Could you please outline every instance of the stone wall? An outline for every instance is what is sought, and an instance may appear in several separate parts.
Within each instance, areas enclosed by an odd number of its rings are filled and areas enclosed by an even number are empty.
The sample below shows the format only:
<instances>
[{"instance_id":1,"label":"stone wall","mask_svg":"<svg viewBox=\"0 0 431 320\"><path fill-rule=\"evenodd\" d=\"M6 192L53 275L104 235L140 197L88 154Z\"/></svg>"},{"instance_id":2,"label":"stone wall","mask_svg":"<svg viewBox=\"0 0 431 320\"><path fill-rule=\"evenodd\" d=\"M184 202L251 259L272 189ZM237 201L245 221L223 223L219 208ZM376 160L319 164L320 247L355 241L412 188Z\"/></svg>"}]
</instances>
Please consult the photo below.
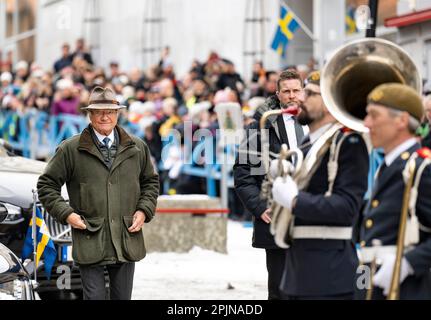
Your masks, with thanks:
<instances>
[{"instance_id":1,"label":"stone wall","mask_svg":"<svg viewBox=\"0 0 431 320\"><path fill-rule=\"evenodd\" d=\"M147 252L187 252L195 246L222 253L227 253L227 215L218 213L204 214L180 213L156 213L156 217L149 223L145 224L143 230ZM168 208L181 209L193 208L198 209L221 209L221 203L219 198L212 198L205 195L176 195L172 196L159 196L157 209L164 209Z\"/></svg>"}]
</instances>

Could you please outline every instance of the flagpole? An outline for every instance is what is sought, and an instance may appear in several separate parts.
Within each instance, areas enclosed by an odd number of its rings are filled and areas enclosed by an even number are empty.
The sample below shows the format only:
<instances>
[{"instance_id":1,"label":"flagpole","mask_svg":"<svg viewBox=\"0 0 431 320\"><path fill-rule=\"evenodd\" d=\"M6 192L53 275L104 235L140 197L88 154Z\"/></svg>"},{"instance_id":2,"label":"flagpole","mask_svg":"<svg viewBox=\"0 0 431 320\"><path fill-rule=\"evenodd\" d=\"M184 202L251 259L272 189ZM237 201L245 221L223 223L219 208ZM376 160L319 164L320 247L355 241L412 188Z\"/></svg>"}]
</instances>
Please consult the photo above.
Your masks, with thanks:
<instances>
[{"instance_id":1,"label":"flagpole","mask_svg":"<svg viewBox=\"0 0 431 320\"><path fill-rule=\"evenodd\" d=\"M37 227L36 210L37 194L37 190L33 189L32 188L33 198L33 202L32 223L32 232L33 248L33 252L34 272L34 281L37 282L37 267L36 263L37 257Z\"/></svg>"},{"instance_id":2,"label":"flagpole","mask_svg":"<svg viewBox=\"0 0 431 320\"><path fill-rule=\"evenodd\" d=\"M307 35L309 37L314 41L316 40L313 33L307 26L294 12L288 5L287 2L287 0L280 0L280 5L283 6L283 7L294 15L294 18Z\"/></svg>"}]
</instances>

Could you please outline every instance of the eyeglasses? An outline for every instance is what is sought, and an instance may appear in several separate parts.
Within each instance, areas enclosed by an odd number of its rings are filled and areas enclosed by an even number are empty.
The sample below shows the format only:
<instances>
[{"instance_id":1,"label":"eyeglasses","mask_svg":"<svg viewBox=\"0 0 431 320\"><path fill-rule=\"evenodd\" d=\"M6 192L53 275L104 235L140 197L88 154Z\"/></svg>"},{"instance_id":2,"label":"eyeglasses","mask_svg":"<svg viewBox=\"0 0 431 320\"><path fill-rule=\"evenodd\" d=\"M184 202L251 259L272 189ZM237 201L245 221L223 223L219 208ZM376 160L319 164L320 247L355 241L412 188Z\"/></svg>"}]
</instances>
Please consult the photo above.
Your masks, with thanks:
<instances>
[{"instance_id":1,"label":"eyeglasses","mask_svg":"<svg viewBox=\"0 0 431 320\"><path fill-rule=\"evenodd\" d=\"M99 117L102 117L106 115L108 116L112 116L117 115L118 110L91 110L92 114Z\"/></svg>"},{"instance_id":2,"label":"eyeglasses","mask_svg":"<svg viewBox=\"0 0 431 320\"><path fill-rule=\"evenodd\" d=\"M315 95L321 95L321 93L313 91L309 89L304 89L304 93L305 97L311 97Z\"/></svg>"}]
</instances>

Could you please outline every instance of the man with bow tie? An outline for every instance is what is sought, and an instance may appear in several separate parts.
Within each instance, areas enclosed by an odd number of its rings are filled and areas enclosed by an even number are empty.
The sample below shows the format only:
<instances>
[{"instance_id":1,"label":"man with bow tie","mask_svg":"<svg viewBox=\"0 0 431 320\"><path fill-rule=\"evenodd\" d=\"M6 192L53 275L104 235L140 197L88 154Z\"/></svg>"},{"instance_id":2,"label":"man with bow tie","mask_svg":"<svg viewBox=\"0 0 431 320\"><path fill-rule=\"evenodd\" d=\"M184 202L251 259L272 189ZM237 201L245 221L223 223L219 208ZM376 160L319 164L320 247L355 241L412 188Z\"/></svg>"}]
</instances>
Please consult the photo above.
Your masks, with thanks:
<instances>
[{"instance_id":1,"label":"man with bow tie","mask_svg":"<svg viewBox=\"0 0 431 320\"><path fill-rule=\"evenodd\" d=\"M354 299L354 282L358 260L352 237L352 226L359 213L362 199L367 187L368 153L366 145L361 135L346 128L336 121L325 105L320 92L320 74L317 70L307 77L304 91L306 95L297 119L300 124L309 126L310 131L300 146L306 161L313 162L306 156L315 153L319 155L308 172L302 172L304 182L300 189L295 181L289 176L285 178L279 177L274 181L272 192L274 201L291 211L294 217L293 225L289 230L290 243L287 253L281 289L288 299L297 300L322 299ZM274 160L271 166L278 161Z\"/></svg>"},{"instance_id":2,"label":"man with bow tie","mask_svg":"<svg viewBox=\"0 0 431 320\"><path fill-rule=\"evenodd\" d=\"M414 160L416 169L414 174L413 187L409 192L410 196L405 242L405 250L402 257L400 275L400 299L431 299L431 199L430 195L431 185L431 150L421 147L415 134L423 114L423 109L420 96L409 86L397 83L388 83L376 87L368 96L367 114L364 124L369 128L371 140L374 148L384 148L384 160L376 174L369 201L364 211L360 232L360 256L363 264L370 264L373 260L377 265L377 272L372 278L373 289L371 299L384 299L389 293L395 259L401 211L407 176L406 163ZM360 288L359 297L364 298L366 288Z\"/></svg>"}]
</instances>

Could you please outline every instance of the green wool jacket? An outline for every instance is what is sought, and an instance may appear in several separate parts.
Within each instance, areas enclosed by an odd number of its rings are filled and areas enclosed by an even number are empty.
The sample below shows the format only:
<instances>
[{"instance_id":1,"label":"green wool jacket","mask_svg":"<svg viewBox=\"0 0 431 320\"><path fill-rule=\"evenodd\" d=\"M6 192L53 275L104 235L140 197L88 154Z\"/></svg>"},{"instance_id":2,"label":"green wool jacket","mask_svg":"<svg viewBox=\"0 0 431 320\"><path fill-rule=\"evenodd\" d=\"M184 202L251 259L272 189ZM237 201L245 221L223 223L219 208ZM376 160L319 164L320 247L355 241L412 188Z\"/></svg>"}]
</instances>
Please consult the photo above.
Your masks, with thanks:
<instances>
[{"instance_id":1,"label":"green wool jacket","mask_svg":"<svg viewBox=\"0 0 431 320\"><path fill-rule=\"evenodd\" d=\"M82 133L63 142L58 147L54 156L49 162L44 172L39 178L37 186L40 201L52 217L61 223L66 224L67 217L73 212L81 215L87 227L86 231L72 228L73 249L72 254L75 263L82 265L103 264L119 262L128 262L139 261L145 257L146 251L142 232L129 233L127 228L131 226L133 216L136 210L142 210L146 216L146 223L154 217L159 189L159 180L151 162L149 148L141 139L127 134L120 126L116 127L119 137L119 143L115 159L110 170L104 163L102 155L96 146L91 135L90 127L84 129ZM61 195L61 187L66 184L69 197L69 204Z\"/></svg>"}]
</instances>

